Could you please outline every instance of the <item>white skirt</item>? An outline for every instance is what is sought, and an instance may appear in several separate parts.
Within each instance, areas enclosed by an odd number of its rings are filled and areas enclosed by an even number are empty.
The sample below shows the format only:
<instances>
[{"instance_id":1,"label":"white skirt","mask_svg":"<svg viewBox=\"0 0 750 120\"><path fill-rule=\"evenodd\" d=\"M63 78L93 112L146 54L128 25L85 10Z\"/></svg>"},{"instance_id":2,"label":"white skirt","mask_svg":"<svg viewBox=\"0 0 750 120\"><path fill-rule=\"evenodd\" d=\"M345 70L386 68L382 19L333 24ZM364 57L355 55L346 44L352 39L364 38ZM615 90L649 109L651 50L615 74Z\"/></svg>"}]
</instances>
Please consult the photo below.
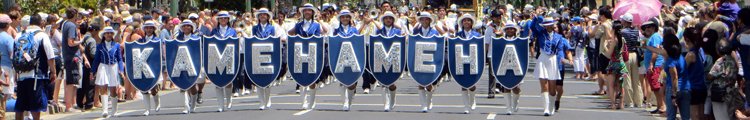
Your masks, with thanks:
<instances>
[{"instance_id":1,"label":"white skirt","mask_svg":"<svg viewBox=\"0 0 750 120\"><path fill-rule=\"evenodd\" d=\"M100 64L97 69L96 78L95 84L98 86L104 86L115 87L120 85L119 79L118 77L119 73L119 69L116 63L111 65L107 64Z\"/></svg>"},{"instance_id":2,"label":"white skirt","mask_svg":"<svg viewBox=\"0 0 750 120\"><path fill-rule=\"evenodd\" d=\"M553 80L557 80L561 79L559 74L557 58L556 55L548 55L544 53L542 53L537 60L537 64L535 69L534 70L534 77L535 75L538 79Z\"/></svg>"},{"instance_id":3,"label":"white skirt","mask_svg":"<svg viewBox=\"0 0 750 120\"><path fill-rule=\"evenodd\" d=\"M577 50L576 48L576 55L574 59L574 72L580 73L585 72L585 64L586 66L587 57L583 49L582 48L578 48Z\"/></svg>"}]
</instances>

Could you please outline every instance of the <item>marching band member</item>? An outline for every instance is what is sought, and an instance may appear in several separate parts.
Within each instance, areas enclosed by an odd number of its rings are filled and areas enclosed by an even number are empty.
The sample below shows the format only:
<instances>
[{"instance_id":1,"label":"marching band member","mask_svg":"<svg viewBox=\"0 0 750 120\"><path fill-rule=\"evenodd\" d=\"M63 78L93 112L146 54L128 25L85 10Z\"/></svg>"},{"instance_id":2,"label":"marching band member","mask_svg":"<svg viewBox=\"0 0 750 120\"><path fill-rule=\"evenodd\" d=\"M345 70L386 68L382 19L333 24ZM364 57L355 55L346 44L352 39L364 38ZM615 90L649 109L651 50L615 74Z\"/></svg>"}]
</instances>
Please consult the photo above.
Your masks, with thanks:
<instances>
[{"instance_id":1,"label":"marching band member","mask_svg":"<svg viewBox=\"0 0 750 120\"><path fill-rule=\"evenodd\" d=\"M348 10L341 10L337 18L340 22L339 23L340 25L334 30L333 34L334 36L349 37L353 36L358 34L359 32L353 25L352 17L352 13ZM357 82L352 85L347 87L343 87L342 86L344 99L343 108L344 111L349 111L350 108L352 103L353 98L356 92L356 90ZM362 80L363 77L358 78ZM366 84L368 83L364 83L362 84Z\"/></svg>"},{"instance_id":2,"label":"marching band member","mask_svg":"<svg viewBox=\"0 0 750 120\"><path fill-rule=\"evenodd\" d=\"M440 34L433 26L432 28L433 23L433 19L434 20L429 12L421 12L417 18L419 20L420 24L419 26L414 28L412 33L415 35L420 35L424 37L428 37L439 36ZM434 91L433 86L437 84L438 81L436 81L432 83L432 84L425 87L419 86L419 91L422 110L422 112L428 112L432 107L432 95ZM437 79L439 80L440 78Z\"/></svg>"},{"instance_id":3,"label":"marching band member","mask_svg":"<svg viewBox=\"0 0 750 120\"><path fill-rule=\"evenodd\" d=\"M182 90L180 91L184 93L185 103L185 109L182 113L188 114L194 111L195 109L196 103L198 100L199 92L198 85L201 84L197 82L203 80L199 77L194 86L186 90ZM180 28L175 39L181 41L186 41L190 39L199 39L199 37L196 32L196 25L190 20L183 20L179 26L178 28Z\"/></svg>"},{"instance_id":4,"label":"marching band member","mask_svg":"<svg viewBox=\"0 0 750 120\"><path fill-rule=\"evenodd\" d=\"M105 27L100 33L99 31L99 36L102 37L102 41L97 45L97 52L95 55L93 67L92 74L96 72L96 78L95 82L100 91L100 97L102 101L103 107L102 112L103 110L102 116L106 118L110 117L108 106L110 97L112 100L112 115L115 115L117 112L118 97L117 87L119 86L120 82L118 78L119 70L118 63L122 61L122 56L120 47L120 43L115 42L114 35L117 32L111 27ZM109 95L107 92L109 89Z\"/></svg>"},{"instance_id":5,"label":"marching band member","mask_svg":"<svg viewBox=\"0 0 750 120\"><path fill-rule=\"evenodd\" d=\"M302 15L302 19L296 24L294 28L288 31L288 35L297 35L301 37L308 37L319 36L323 33L328 32L322 28L320 24L314 20L314 16L316 12L315 8L312 4L308 3L301 8ZM309 90L309 96L307 91L303 89L302 96L304 97L303 104L303 109L315 109L315 104L316 84L312 84L306 88L310 89ZM327 79L328 74L322 74L318 80L318 81ZM330 71L330 69L325 69L324 67L324 71ZM325 73L327 72L322 72Z\"/></svg>"},{"instance_id":6,"label":"marching band member","mask_svg":"<svg viewBox=\"0 0 750 120\"><path fill-rule=\"evenodd\" d=\"M541 52L537 60L537 64L534 70L534 74L540 81L541 89L542 93L542 97L544 101L544 116L551 116L555 112L550 110L550 97L554 97L554 89L550 89L556 87L556 80L560 79L558 68L558 64L556 52L556 47L560 40L564 40L563 36L554 32L554 26L556 22L553 18L544 18L540 16L536 16L530 21L529 25L533 33L534 37L538 40L536 41L537 45L534 47L539 47L540 52ZM552 94L549 93L553 90Z\"/></svg>"},{"instance_id":7,"label":"marching band member","mask_svg":"<svg viewBox=\"0 0 750 120\"><path fill-rule=\"evenodd\" d=\"M159 112L160 108L160 99L158 94L160 86L160 83L164 80L160 78L155 87L154 87L150 90L146 91L142 91L143 100L145 103L145 107L143 115L147 116L150 114L152 97L153 95L153 100L156 106L155 111ZM157 37L157 35L155 31L157 30L156 24L152 21L147 21L143 24L141 29L145 31L145 37L142 38L137 41L139 43L147 43L150 41L155 41L160 42L163 40L159 37ZM160 52L164 52L162 51L160 50ZM163 74L161 75L165 75L167 74ZM161 57L165 55L160 56Z\"/></svg>"},{"instance_id":8,"label":"marching band member","mask_svg":"<svg viewBox=\"0 0 750 120\"><path fill-rule=\"evenodd\" d=\"M229 20L231 16L227 11L219 11L216 18L218 22L218 26L214 28L209 36L211 36L215 37L219 39L225 39L231 37L237 37L237 33L236 30L229 25ZM218 112L222 112L226 109L231 109L232 105L232 92L233 84L231 83L224 87L221 87L217 86L216 88L217 96ZM205 75L205 70L200 70L204 72L202 74L203 76L204 74L203 79L208 79Z\"/></svg>"},{"instance_id":9,"label":"marching band member","mask_svg":"<svg viewBox=\"0 0 750 120\"><path fill-rule=\"evenodd\" d=\"M509 115L511 114L518 111L518 104L520 96L521 88L520 90L520 85L515 86L517 87L511 88L505 88L508 90L505 90L506 94L506 98L508 102L507 113L505 113ZM504 37L502 37L506 40L512 41L522 39L529 39L525 37L519 37L520 29L518 25L515 23L509 21L505 23L505 27L501 28L504 30ZM523 81L520 82L523 83Z\"/></svg>"},{"instance_id":10,"label":"marching band member","mask_svg":"<svg viewBox=\"0 0 750 120\"><path fill-rule=\"evenodd\" d=\"M190 35L195 35L195 38L197 38L204 34L206 35L210 35L211 33L211 28L210 23L211 22L202 20L203 17L200 17L205 14L201 12L201 15L194 13L190 13L192 14L189 14L188 18L191 22L193 25L192 32L191 30ZM201 69L201 73L199 74L199 78L196 82L195 84L196 96L194 96L197 104L201 104L203 103L202 98L202 92L205 85L205 83L206 79L203 79L203 69ZM176 37L176 39L181 40L187 40L182 38L185 38L183 37L193 38L192 36L183 36L179 38ZM174 28L176 29L181 30L184 28L178 27ZM178 35L181 33L177 33Z\"/></svg>"},{"instance_id":11,"label":"marching band member","mask_svg":"<svg viewBox=\"0 0 750 120\"><path fill-rule=\"evenodd\" d=\"M252 35L258 38L267 38L271 37L278 36L276 30L275 26L273 25L271 21L273 16L272 15L270 11L266 8L261 8L255 14L255 18L259 19L256 25L252 27ZM270 93L271 89L270 86L266 87L267 88L259 87L258 85L258 97L260 100L260 109L263 110L266 108L270 108L271 106L271 101ZM286 70L286 67L282 67L281 70L282 68L280 75L285 75L283 74ZM285 62L282 66L286 66ZM280 76L278 77L282 77L284 76Z\"/></svg>"},{"instance_id":12,"label":"marching band member","mask_svg":"<svg viewBox=\"0 0 750 120\"><path fill-rule=\"evenodd\" d=\"M393 37L397 35L404 35L404 34L399 27L396 27L395 22L396 21L395 16L396 15L389 11L386 11L380 18L380 22L383 23L383 27L379 29L375 32L379 35L385 37ZM395 101L397 85L396 87L395 83L390 86L386 86L383 93L383 97L385 98L385 102L384 107L385 105L385 111L389 111L392 110L395 105Z\"/></svg>"},{"instance_id":13,"label":"marching band member","mask_svg":"<svg viewBox=\"0 0 750 120\"><path fill-rule=\"evenodd\" d=\"M470 14L465 14L458 18L456 23L460 23L461 27L457 33L456 32L454 36L462 39L471 39L475 37L481 37L481 34L477 31L473 29L473 26L475 22L475 18ZM468 89L464 88L461 88L462 92L461 93L464 98L464 102L465 108L464 113L467 114L472 110L476 109L475 91L477 87L473 86ZM447 63L446 66L448 66Z\"/></svg>"}]
</instances>

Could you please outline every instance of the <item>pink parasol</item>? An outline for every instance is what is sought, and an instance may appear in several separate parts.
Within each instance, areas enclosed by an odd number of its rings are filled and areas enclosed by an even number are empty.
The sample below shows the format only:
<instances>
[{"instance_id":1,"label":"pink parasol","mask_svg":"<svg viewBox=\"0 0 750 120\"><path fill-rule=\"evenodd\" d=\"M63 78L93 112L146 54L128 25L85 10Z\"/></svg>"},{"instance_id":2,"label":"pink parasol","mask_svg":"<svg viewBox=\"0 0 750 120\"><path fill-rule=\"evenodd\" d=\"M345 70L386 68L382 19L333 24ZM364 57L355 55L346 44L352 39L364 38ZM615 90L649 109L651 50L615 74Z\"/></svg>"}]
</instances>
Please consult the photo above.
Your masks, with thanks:
<instances>
[{"instance_id":1,"label":"pink parasol","mask_svg":"<svg viewBox=\"0 0 750 120\"><path fill-rule=\"evenodd\" d=\"M619 19L623 14L629 13L633 15L633 25L639 25L651 18L654 17L658 16L660 14L661 8L662 3L660 1L656 0L620 0L616 5L614 9L613 16L615 19Z\"/></svg>"}]
</instances>

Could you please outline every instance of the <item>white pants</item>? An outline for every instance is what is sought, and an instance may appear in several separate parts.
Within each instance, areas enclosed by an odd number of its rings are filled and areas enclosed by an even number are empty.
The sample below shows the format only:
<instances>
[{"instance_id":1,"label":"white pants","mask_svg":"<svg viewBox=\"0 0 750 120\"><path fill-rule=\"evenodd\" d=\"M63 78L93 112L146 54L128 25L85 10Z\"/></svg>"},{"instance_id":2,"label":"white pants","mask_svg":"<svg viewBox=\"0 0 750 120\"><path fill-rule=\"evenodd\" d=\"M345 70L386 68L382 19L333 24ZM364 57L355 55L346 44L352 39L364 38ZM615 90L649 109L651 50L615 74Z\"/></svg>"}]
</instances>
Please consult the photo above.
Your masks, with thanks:
<instances>
[{"instance_id":1,"label":"white pants","mask_svg":"<svg viewBox=\"0 0 750 120\"><path fill-rule=\"evenodd\" d=\"M576 56L574 58L574 72L578 73L582 73L585 72L585 66L587 62L587 57L583 48L577 48L576 51Z\"/></svg>"},{"instance_id":2,"label":"white pants","mask_svg":"<svg viewBox=\"0 0 750 120\"><path fill-rule=\"evenodd\" d=\"M729 115L730 114L728 110L727 112L728 107L727 103L723 102L712 102L712 106L715 119L716 120L730 120ZM733 114L734 114L734 111L730 112Z\"/></svg>"}]
</instances>

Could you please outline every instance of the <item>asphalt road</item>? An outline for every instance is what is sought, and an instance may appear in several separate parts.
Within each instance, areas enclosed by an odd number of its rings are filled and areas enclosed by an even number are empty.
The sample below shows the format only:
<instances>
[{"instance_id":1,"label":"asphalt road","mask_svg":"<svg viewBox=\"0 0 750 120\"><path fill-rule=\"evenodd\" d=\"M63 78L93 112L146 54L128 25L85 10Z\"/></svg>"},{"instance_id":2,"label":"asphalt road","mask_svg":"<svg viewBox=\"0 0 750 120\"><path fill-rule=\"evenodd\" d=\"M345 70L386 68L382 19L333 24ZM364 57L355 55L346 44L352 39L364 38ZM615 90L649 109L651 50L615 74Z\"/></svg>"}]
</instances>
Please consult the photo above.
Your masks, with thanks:
<instances>
[{"instance_id":1,"label":"asphalt road","mask_svg":"<svg viewBox=\"0 0 750 120\"><path fill-rule=\"evenodd\" d=\"M215 98L214 85L207 84L204 92L204 104L199 104L195 113L183 114L183 95L175 90L162 92L162 106L161 111L157 112L152 111L150 116L142 116L144 104L141 100L131 101L124 103L120 103L117 116L108 119L166 120L170 119L189 120L227 119L260 120L375 120L393 119L398 120L459 120L510 119L515 120L534 119L581 120L598 120L602 119L615 120L623 119L636 120L659 119L647 113L645 108L628 108L620 110L613 110L605 108L608 103L606 98L601 96L589 95L598 88L595 82L571 79L573 75L569 70L566 74L565 90L560 109L554 116L546 117L542 115L543 109L539 83L533 76L530 69L524 83L521 86L520 111L511 115L504 115L507 101L502 94L497 94L495 99L487 99L487 78L486 73L477 85L477 109L469 114L463 114L463 103L460 92L460 87L457 83L450 81L440 83L434 94L434 107L429 113L421 113L416 82L410 78L397 81L398 88L395 109L390 112L384 112L383 107L382 87L374 88L370 94L364 94L359 83L353 103L352 109L348 111L342 111L342 105L341 86L335 81L319 89L317 95L317 106L315 110L303 110L301 106L302 97L295 93L295 81L284 81L280 85L272 87L272 108L264 110L258 110L259 101L254 92L250 95L235 97L232 109L224 112L217 112L217 106ZM87 119L101 119L101 109L96 109L91 111L50 115L45 115L42 119L76 120Z\"/></svg>"}]
</instances>

